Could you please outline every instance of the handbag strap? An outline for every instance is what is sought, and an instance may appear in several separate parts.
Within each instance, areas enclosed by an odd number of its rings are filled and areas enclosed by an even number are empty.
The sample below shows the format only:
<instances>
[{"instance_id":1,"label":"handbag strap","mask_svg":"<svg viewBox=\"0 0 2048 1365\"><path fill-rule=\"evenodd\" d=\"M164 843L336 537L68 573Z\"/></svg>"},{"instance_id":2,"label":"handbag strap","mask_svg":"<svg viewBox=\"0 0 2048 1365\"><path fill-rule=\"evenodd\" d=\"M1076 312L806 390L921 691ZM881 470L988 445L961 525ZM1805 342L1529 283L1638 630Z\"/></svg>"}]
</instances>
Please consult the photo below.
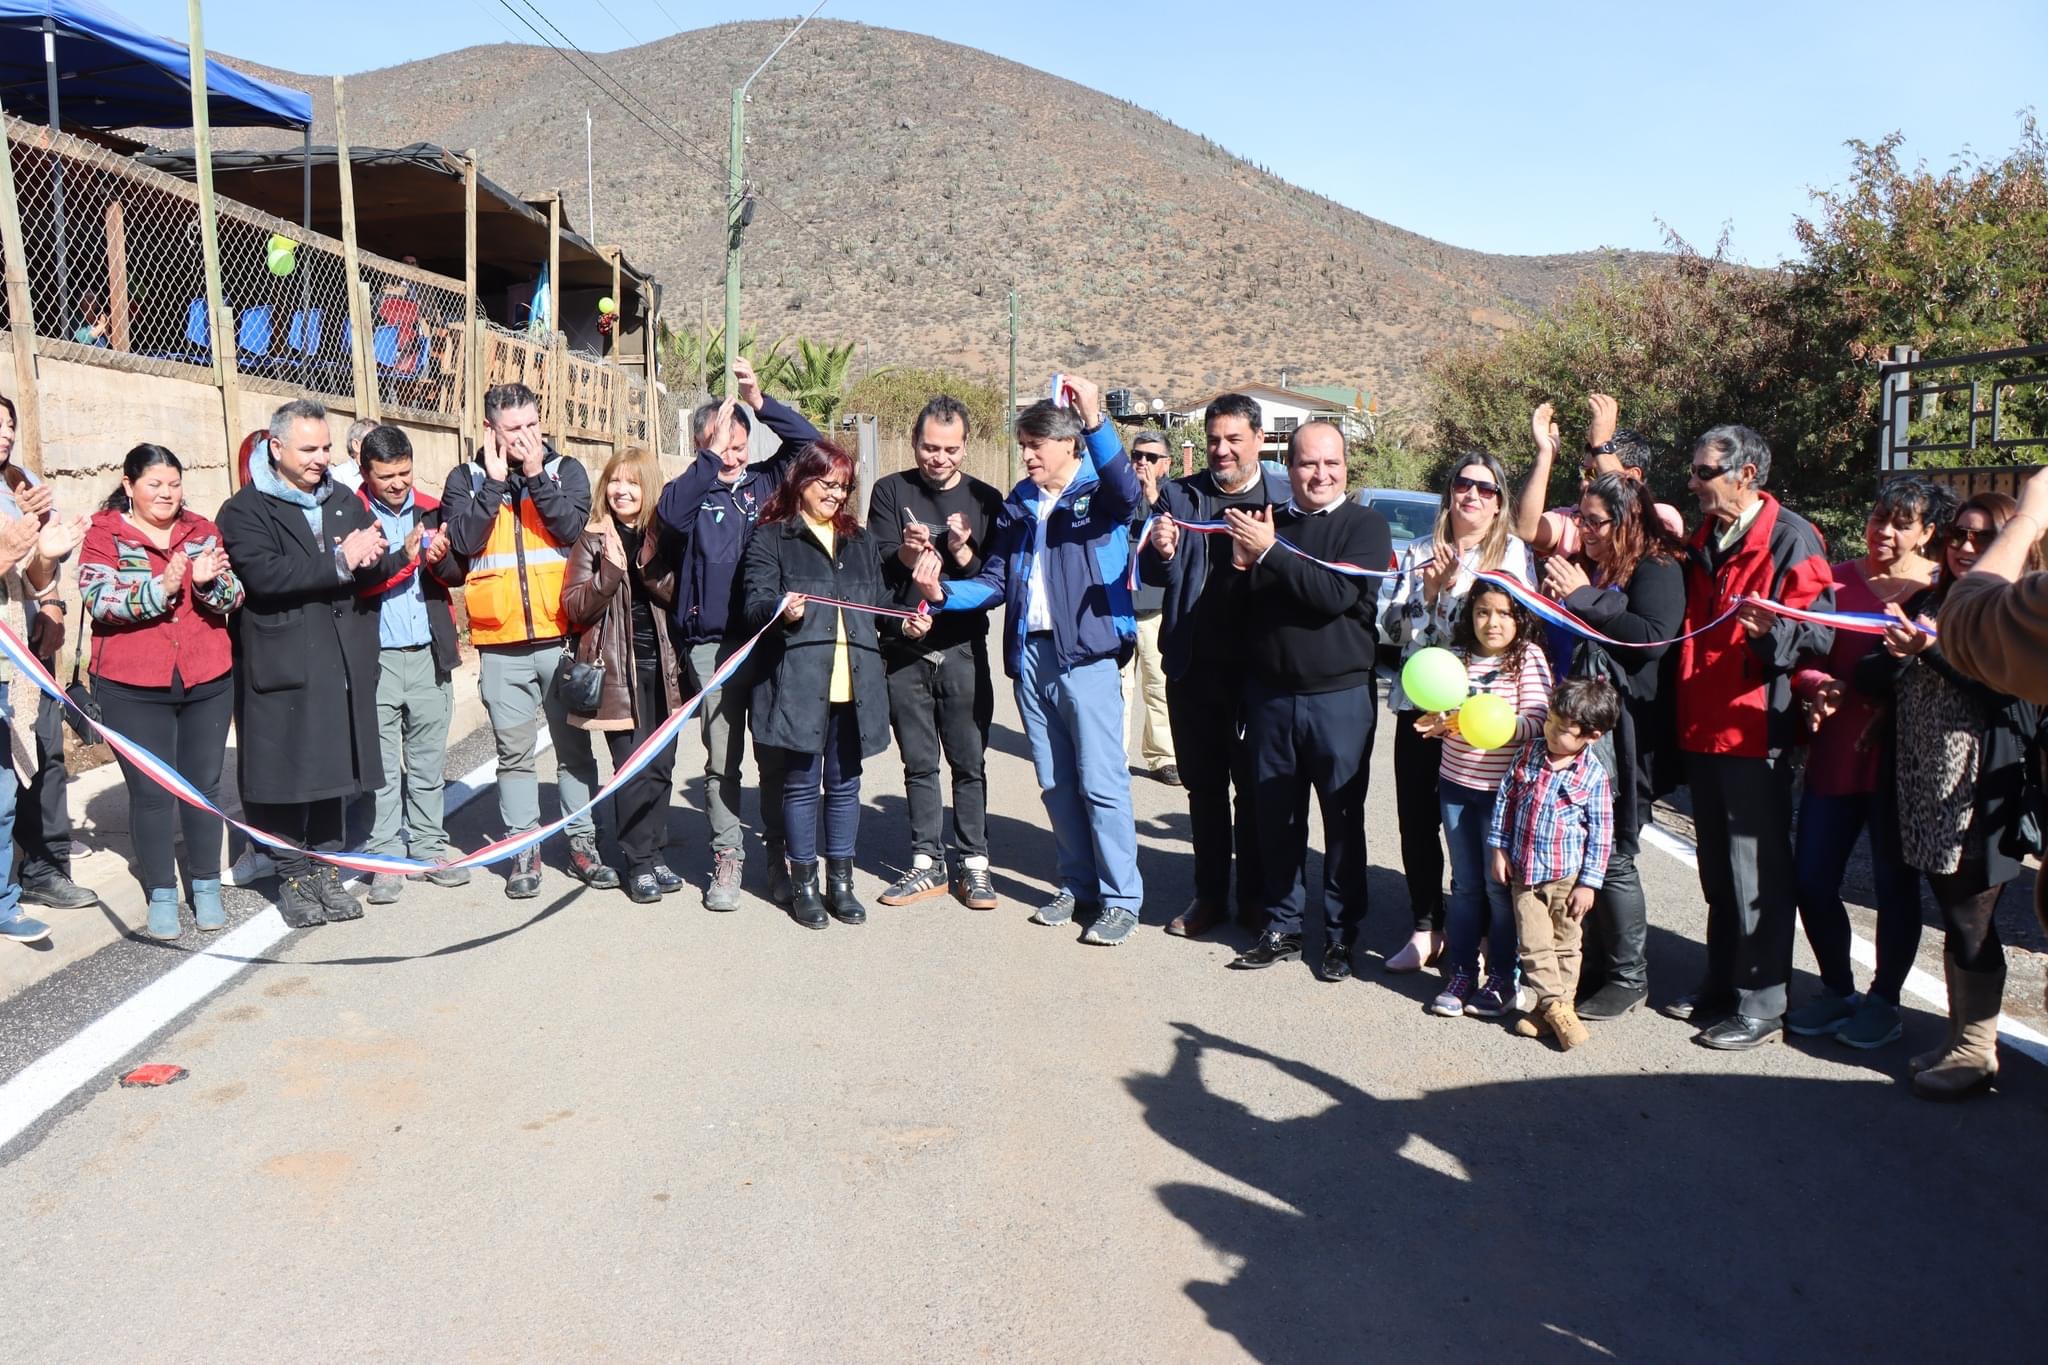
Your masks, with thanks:
<instances>
[{"instance_id":1,"label":"handbag strap","mask_svg":"<svg viewBox=\"0 0 2048 1365\"><path fill-rule=\"evenodd\" d=\"M78 683L86 642L91 626L91 618L81 597L80 608L80 618L75 636L73 657L69 683L72 687Z\"/></svg>"}]
</instances>

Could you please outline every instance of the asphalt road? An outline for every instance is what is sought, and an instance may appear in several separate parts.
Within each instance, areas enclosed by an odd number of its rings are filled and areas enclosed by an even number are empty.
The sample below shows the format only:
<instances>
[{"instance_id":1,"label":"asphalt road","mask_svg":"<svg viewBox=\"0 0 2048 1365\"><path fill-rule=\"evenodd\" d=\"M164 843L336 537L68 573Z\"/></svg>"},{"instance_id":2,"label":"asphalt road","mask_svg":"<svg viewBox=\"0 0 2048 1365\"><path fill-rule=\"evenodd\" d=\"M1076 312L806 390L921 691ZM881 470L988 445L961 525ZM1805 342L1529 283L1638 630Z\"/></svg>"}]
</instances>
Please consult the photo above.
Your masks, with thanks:
<instances>
[{"instance_id":1,"label":"asphalt road","mask_svg":"<svg viewBox=\"0 0 2048 1365\"><path fill-rule=\"evenodd\" d=\"M644 908L550 872L540 900L508 903L488 874L462 892L412 886L401 905L278 941L222 990L0 1151L0 1262L8 1272L0 1360L1410 1360L1443 1354L1596 1361L2028 1358L2048 1328L2048 1305L2027 1258L2048 1216L2038 1170L2048 1092L2041 1070L2010 1051L2000 1095L1959 1107L1930 1106L1906 1093L1903 1062L1945 1026L1915 1007L1904 1043L1873 1054L1802 1041L1733 1057L1695 1048L1685 1027L1640 1010L1568 1056L1484 1022L1428 1016L1437 978L1378 972L1408 927L1399 877L1379 867L1360 977L1324 985L1303 966L1228 973L1231 944L1173 941L1159 932L1190 891L1180 792L1136 781L1149 909L1128 946L1098 950L1024 918L1049 888L1051 841L1007 696L991 766L1001 910L978 914L943 900L892 911L871 904L908 842L894 754L870 765L860 858L871 923L806 933L761 900L716 917L690 893ZM0 1080L200 945L126 943L9 1005ZM1697 882L1671 857L1645 852L1656 999L1683 992L1703 962ZM708 870L696 781L674 813L675 864L696 882ZM1371 817L1378 862L1396 856L1386 733ZM177 1062L190 1079L159 1090L118 1089L113 1074L138 1061ZM494 831L488 795L453 822L465 847Z\"/></svg>"}]
</instances>

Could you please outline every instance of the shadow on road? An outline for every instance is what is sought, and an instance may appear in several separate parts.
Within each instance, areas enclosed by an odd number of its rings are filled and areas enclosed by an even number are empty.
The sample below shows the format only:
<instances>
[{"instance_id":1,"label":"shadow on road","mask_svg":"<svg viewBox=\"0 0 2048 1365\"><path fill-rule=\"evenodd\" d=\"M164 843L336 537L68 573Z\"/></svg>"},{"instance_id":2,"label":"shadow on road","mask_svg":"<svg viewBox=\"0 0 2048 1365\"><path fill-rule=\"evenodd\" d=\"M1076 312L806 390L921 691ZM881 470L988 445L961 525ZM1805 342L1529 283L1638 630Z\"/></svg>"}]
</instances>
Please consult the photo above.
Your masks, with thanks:
<instances>
[{"instance_id":1,"label":"shadow on road","mask_svg":"<svg viewBox=\"0 0 2048 1365\"><path fill-rule=\"evenodd\" d=\"M1333 1074L1182 1022L1168 1071L1126 1081L1153 1131L1232 1183L1167 1183L1157 1196L1219 1255L1221 1277L1184 1286L1211 1323L1260 1361L1411 1360L1471 1352L1515 1360L2017 1359L2048 1329L2048 1306L2030 1262L2048 1207L2038 1174L2045 1088L2039 1068L2015 1065L2002 1095L1955 1108L1917 1102L1890 1086L1738 1074L1570 1076L1442 1090L1417 1099L1383 1100ZM1299 1084L1314 1113L1270 1119L1214 1087L1269 1099Z\"/></svg>"}]
</instances>

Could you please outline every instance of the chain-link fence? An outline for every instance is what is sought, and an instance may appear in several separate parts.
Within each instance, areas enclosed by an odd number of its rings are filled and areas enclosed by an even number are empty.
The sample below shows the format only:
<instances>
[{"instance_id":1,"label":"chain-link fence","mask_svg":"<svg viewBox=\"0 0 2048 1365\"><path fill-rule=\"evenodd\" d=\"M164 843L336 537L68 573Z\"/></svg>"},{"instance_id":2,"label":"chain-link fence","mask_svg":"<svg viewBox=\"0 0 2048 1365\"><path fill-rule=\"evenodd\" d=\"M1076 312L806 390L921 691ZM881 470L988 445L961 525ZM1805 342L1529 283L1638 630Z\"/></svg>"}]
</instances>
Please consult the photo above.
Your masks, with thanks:
<instances>
[{"instance_id":1,"label":"chain-link fence","mask_svg":"<svg viewBox=\"0 0 2048 1365\"><path fill-rule=\"evenodd\" d=\"M36 330L46 352L121 368L211 380L214 336L207 310L198 187L83 139L6 117ZM368 345L357 348L344 243L235 201L215 196L223 299L233 318L233 369L260 388L320 394L360 411L358 369L375 384L379 409L386 417L463 424L469 364L468 308L462 282L366 252L359 252L359 299ZM597 357L564 351L489 324L483 328L485 385L520 381L546 397L557 372L560 408L548 410L565 430L584 439L648 441L651 412L646 382ZM0 296L0 323L10 324L4 296Z\"/></svg>"}]
</instances>

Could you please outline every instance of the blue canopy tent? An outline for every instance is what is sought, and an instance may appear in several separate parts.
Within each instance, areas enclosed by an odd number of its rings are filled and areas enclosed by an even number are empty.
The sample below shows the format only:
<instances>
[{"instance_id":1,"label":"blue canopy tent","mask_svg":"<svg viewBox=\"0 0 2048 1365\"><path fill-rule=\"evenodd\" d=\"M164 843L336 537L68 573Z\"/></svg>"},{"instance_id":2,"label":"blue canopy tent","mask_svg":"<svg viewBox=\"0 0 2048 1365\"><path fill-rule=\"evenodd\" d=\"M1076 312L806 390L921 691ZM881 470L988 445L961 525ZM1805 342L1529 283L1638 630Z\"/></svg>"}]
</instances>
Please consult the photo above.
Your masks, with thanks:
<instances>
[{"instance_id":1,"label":"blue canopy tent","mask_svg":"<svg viewBox=\"0 0 2048 1365\"><path fill-rule=\"evenodd\" d=\"M38 118L54 129L70 126L97 129L190 127L192 120L189 49L184 44L147 32L93 0L0 0L0 106L17 115ZM313 111L310 95L250 77L209 58L206 67L208 121L223 126L300 129L309 143ZM66 275L61 165L55 188L56 247L64 334L70 327L71 302ZM305 196L310 217L311 176L309 159L305 176Z\"/></svg>"}]
</instances>

